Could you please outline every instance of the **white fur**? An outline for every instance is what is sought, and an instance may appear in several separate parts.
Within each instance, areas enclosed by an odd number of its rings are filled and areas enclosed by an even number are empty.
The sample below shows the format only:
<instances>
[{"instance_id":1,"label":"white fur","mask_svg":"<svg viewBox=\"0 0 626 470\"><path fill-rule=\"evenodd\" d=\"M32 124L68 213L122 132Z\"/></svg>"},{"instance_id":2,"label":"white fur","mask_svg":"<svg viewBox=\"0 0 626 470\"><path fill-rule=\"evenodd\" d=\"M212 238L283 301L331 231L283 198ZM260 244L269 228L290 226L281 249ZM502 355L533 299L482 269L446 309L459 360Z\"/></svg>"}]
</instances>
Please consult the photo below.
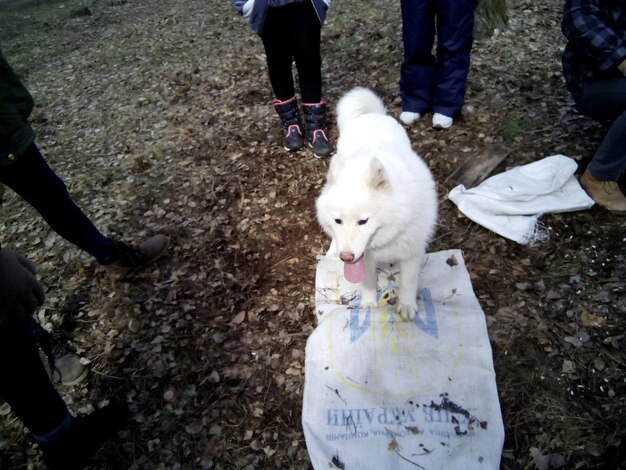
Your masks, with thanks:
<instances>
[{"instance_id":1,"label":"white fur","mask_svg":"<svg viewBox=\"0 0 626 470\"><path fill-rule=\"evenodd\" d=\"M337 119L339 134L336 153L331 159L326 182L316 202L317 216L319 223L332 240L330 252L357 260L364 256L366 276L360 287L362 307L376 306L376 264L399 262L400 271L398 311L405 320L413 320L417 311L417 297L420 269L423 262L427 245L434 233L437 217L437 196L434 179L427 165L413 150L405 129L393 118L388 116L380 98L368 89L357 87L343 96L337 106Z\"/></svg>"}]
</instances>

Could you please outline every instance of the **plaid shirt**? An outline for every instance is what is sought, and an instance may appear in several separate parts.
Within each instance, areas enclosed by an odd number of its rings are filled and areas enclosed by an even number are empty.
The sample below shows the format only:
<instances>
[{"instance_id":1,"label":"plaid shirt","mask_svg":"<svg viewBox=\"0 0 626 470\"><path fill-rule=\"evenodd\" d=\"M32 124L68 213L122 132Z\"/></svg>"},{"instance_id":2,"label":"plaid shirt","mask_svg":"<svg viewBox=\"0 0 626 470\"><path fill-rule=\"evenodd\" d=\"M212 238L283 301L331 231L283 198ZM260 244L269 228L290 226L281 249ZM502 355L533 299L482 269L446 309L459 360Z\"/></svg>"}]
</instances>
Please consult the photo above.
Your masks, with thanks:
<instances>
[{"instance_id":1,"label":"plaid shirt","mask_svg":"<svg viewBox=\"0 0 626 470\"><path fill-rule=\"evenodd\" d=\"M568 42L563 53L562 60L563 70L568 89L573 93L579 92L586 83L603 78L610 78L625 77L616 67L626 58L626 0L566 0L563 13L562 30Z\"/></svg>"}]
</instances>

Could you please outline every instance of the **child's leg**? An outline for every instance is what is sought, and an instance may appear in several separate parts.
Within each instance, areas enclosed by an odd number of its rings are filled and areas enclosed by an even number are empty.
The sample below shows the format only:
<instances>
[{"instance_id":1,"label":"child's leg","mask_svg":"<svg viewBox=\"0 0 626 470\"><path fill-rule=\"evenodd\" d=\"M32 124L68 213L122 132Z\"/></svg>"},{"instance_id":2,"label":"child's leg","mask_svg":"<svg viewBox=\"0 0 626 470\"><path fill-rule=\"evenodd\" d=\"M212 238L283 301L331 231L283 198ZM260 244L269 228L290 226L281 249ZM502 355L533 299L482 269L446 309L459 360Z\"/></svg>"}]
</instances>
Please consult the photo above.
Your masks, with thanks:
<instances>
[{"instance_id":1,"label":"child's leg","mask_svg":"<svg viewBox=\"0 0 626 470\"><path fill-rule=\"evenodd\" d=\"M433 111L453 118L460 113L464 102L467 83L467 78L470 66L470 57L473 39L474 11L476 0L447 0L438 2L437 15L437 66L435 80L435 90L432 103Z\"/></svg>"},{"instance_id":2,"label":"child's leg","mask_svg":"<svg viewBox=\"0 0 626 470\"><path fill-rule=\"evenodd\" d=\"M291 39L294 46L294 57L298 74L302 103L319 103L322 99L321 55L320 50L321 25L314 8L312 2L296 3L288 7L292 12L290 25Z\"/></svg>"},{"instance_id":3,"label":"child's leg","mask_svg":"<svg viewBox=\"0 0 626 470\"><path fill-rule=\"evenodd\" d=\"M266 18L263 29L260 35L265 49L266 56L270 81L275 97L280 101L287 101L295 96L294 82L292 72L293 53L291 46L291 42L286 33L289 22L289 18L285 13L286 7L278 8L270 8L268 9Z\"/></svg>"},{"instance_id":4,"label":"child's leg","mask_svg":"<svg viewBox=\"0 0 626 470\"><path fill-rule=\"evenodd\" d=\"M266 19L261 36L265 48L269 75L272 88L276 97L273 106L280 118L283 126L283 148L289 151L298 151L303 145L302 126L298 104L295 94L294 80L292 72L293 54L293 47L290 12L292 8L288 7L273 8L269 7L267 13Z\"/></svg>"},{"instance_id":5,"label":"child's leg","mask_svg":"<svg viewBox=\"0 0 626 470\"><path fill-rule=\"evenodd\" d=\"M284 9L291 11L290 35L294 48L294 57L298 74L304 118L305 136L313 150L314 155L319 158L331 155L333 148L329 140L327 131L326 104L322 97L321 56L320 49L320 42L321 24L311 2L292 4Z\"/></svg>"},{"instance_id":6,"label":"child's leg","mask_svg":"<svg viewBox=\"0 0 626 470\"><path fill-rule=\"evenodd\" d=\"M71 198L64 183L48 165L35 144L32 144L20 158L14 163L0 171L0 181L12 189L39 212L52 229L64 238L100 261L107 259L115 252L113 241L101 234L86 215Z\"/></svg>"},{"instance_id":7,"label":"child's leg","mask_svg":"<svg viewBox=\"0 0 626 470\"><path fill-rule=\"evenodd\" d=\"M402 33L404 53L399 84L402 101L402 111L424 114L431 109L432 91L436 62L435 57L431 54L435 38L435 19L434 0L401 0L402 24Z\"/></svg>"}]
</instances>

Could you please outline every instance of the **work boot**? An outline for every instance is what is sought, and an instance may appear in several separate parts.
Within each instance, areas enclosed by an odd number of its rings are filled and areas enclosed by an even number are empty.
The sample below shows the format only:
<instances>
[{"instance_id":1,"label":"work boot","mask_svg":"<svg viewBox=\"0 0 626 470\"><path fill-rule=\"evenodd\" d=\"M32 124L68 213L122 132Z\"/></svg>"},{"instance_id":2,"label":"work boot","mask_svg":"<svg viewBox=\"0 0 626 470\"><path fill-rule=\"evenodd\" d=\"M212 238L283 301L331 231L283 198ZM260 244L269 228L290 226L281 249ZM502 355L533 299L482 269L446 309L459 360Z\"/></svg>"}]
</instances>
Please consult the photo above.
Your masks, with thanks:
<instances>
[{"instance_id":1,"label":"work boot","mask_svg":"<svg viewBox=\"0 0 626 470\"><path fill-rule=\"evenodd\" d=\"M129 412L126 404L121 402L111 402L110 404L87 415L79 415L72 418L68 428L52 441L45 443L37 442L43 453L43 459L49 470L72 470L81 468L89 464L95 453L109 440L115 436L117 432L123 428L128 419Z\"/></svg>"},{"instance_id":2,"label":"work boot","mask_svg":"<svg viewBox=\"0 0 626 470\"><path fill-rule=\"evenodd\" d=\"M332 153L333 147L329 141L327 135L326 102L323 100L318 103L303 103L303 108L305 132L306 139L313 150L314 156L318 158L326 157Z\"/></svg>"},{"instance_id":3,"label":"work boot","mask_svg":"<svg viewBox=\"0 0 626 470\"><path fill-rule=\"evenodd\" d=\"M285 101L275 100L273 106L281 120L284 132L282 142L284 149L291 152L301 149L303 145L303 138L301 128L301 120L296 98L295 96L290 99Z\"/></svg>"},{"instance_id":4,"label":"work boot","mask_svg":"<svg viewBox=\"0 0 626 470\"><path fill-rule=\"evenodd\" d=\"M110 277L114 279L122 279L142 269L155 261L164 254L169 245L169 238L164 235L155 235L142 243L138 246L133 246L123 242L115 241L115 254L108 259L101 263L104 267Z\"/></svg>"},{"instance_id":5,"label":"work boot","mask_svg":"<svg viewBox=\"0 0 626 470\"><path fill-rule=\"evenodd\" d=\"M626 215L626 198L621 191L617 182L608 180L598 180L587 168L580 179L580 184L594 201L601 206L619 215Z\"/></svg>"}]
</instances>

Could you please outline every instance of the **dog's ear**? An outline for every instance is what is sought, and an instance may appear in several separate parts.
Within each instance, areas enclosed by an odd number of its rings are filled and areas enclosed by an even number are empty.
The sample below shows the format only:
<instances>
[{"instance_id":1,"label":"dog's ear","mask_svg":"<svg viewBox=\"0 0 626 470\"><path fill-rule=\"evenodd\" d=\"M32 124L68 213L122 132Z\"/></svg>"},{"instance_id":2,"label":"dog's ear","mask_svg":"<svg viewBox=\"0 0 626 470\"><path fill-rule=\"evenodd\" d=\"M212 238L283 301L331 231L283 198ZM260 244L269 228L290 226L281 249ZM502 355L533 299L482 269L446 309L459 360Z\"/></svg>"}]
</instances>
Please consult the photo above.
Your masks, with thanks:
<instances>
[{"instance_id":1,"label":"dog's ear","mask_svg":"<svg viewBox=\"0 0 626 470\"><path fill-rule=\"evenodd\" d=\"M391 187L386 170L380 161L376 158L372 158L369 168L368 181L369 186L374 190L383 191L388 191Z\"/></svg>"}]
</instances>

